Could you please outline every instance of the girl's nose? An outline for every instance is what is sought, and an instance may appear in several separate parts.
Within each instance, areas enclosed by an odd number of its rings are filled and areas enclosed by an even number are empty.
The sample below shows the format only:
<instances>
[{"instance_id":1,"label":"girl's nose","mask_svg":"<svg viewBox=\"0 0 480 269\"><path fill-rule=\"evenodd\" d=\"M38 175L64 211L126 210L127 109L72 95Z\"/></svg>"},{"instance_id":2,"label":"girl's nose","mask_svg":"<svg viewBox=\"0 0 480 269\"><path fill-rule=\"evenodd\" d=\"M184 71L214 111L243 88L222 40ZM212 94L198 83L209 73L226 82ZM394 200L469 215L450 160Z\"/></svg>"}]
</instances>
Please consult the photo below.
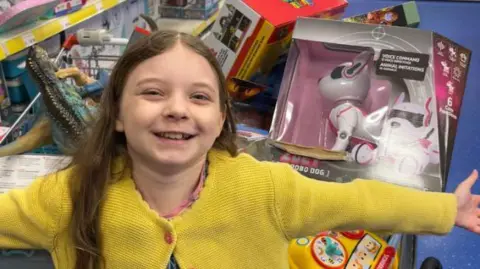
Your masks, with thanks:
<instances>
[{"instance_id":1,"label":"girl's nose","mask_svg":"<svg viewBox=\"0 0 480 269\"><path fill-rule=\"evenodd\" d=\"M188 104L187 99L186 101L184 97L178 96L171 96L167 101L163 112L163 116L167 118L172 120L176 120L187 119L188 117Z\"/></svg>"}]
</instances>

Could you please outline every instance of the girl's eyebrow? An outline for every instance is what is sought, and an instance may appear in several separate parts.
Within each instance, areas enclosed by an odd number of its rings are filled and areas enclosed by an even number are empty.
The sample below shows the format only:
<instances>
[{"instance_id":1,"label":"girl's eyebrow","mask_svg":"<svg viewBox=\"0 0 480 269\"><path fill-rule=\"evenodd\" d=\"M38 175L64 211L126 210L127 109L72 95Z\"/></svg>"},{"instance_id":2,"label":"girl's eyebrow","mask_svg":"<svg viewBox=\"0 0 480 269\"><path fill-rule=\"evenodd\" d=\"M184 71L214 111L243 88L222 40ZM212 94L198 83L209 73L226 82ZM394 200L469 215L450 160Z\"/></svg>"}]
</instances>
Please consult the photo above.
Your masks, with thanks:
<instances>
[{"instance_id":1,"label":"girl's eyebrow","mask_svg":"<svg viewBox=\"0 0 480 269\"><path fill-rule=\"evenodd\" d=\"M192 83L192 86L195 87L202 88L206 88L211 91L215 93L216 93L216 91L214 87L213 87L208 83L200 81Z\"/></svg>"},{"instance_id":2,"label":"girl's eyebrow","mask_svg":"<svg viewBox=\"0 0 480 269\"><path fill-rule=\"evenodd\" d=\"M167 83L163 80L159 78L151 77L147 77L149 78L144 78L137 81L136 85L139 86L143 84L150 83L165 84Z\"/></svg>"}]
</instances>

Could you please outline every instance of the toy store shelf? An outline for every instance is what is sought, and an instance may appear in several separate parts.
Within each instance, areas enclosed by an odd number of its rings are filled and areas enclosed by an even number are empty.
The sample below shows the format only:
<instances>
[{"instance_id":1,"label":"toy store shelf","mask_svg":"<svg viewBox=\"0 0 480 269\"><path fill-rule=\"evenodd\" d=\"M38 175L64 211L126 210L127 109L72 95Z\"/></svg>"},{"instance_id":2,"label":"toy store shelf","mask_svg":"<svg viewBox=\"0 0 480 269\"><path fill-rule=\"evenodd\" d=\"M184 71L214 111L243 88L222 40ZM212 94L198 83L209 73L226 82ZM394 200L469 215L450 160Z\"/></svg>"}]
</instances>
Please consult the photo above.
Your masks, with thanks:
<instances>
[{"instance_id":1,"label":"toy store shelf","mask_svg":"<svg viewBox=\"0 0 480 269\"><path fill-rule=\"evenodd\" d=\"M49 38L63 31L68 28L78 24L84 21L118 5L124 2L126 0L95 0L88 3L78 11L64 16L47 20L40 20L32 24L24 26L2 34L0 34L0 61L33 45Z\"/></svg>"},{"instance_id":2,"label":"toy store shelf","mask_svg":"<svg viewBox=\"0 0 480 269\"><path fill-rule=\"evenodd\" d=\"M213 24L217 17L218 17L219 11L216 11L211 17L206 20L197 20L179 19L175 19L161 18L157 20L158 27L163 30L168 29L173 29L182 32L188 33L193 35L198 36L204 32L211 24ZM224 0L219 1L219 10L221 9L224 3Z\"/></svg>"}]
</instances>

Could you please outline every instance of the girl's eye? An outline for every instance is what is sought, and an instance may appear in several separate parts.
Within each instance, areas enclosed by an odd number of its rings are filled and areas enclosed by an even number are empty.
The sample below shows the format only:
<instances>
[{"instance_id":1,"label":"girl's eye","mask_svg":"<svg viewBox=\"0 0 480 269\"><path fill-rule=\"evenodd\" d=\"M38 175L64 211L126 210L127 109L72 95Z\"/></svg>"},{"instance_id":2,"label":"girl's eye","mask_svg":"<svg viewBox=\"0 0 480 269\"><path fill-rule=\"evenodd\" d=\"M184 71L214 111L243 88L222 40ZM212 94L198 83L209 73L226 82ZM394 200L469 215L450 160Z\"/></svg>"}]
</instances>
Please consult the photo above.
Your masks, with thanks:
<instances>
[{"instance_id":1,"label":"girl's eye","mask_svg":"<svg viewBox=\"0 0 480 269\"><path fill-rule=\"evenodd\" d=\"M195 94L191 97L198 100L203 100L207 101L210 100L209 96L208 96L204 94Z\"/></svg>"},{"instance_id":2,"label":"girl's eye","mask_svg":"<svg viewBox=\"0 0 480 269\"><path fill-rule=\"evenodd\" d=\"M143 94L148 95L162 95L162 94L159 90L155 90L149 89L150 90L145 90L143 93Z\"/></svg>"}]
</instances>

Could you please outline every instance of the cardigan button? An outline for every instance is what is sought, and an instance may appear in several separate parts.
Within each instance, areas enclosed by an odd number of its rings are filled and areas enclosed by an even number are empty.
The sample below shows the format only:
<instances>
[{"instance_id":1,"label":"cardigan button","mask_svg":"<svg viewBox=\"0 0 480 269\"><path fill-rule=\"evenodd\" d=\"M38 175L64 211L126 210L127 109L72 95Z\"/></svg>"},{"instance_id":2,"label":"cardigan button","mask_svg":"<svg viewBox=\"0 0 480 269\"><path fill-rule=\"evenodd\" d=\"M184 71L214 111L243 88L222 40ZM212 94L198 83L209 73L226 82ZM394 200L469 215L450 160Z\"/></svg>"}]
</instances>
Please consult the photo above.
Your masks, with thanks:
<instances>
[{"instance_id":1,"label":"cardigan button","mask_svg":"<svg viewBox=\"0 0 480 269\"><path fill-rule=\"evenodd\" d=\"M167 232L166 234L165 232L164 239L167 244L172 244L173 242L173 237L171 233L170 232Z\"/></svg>"}]
</instances>

